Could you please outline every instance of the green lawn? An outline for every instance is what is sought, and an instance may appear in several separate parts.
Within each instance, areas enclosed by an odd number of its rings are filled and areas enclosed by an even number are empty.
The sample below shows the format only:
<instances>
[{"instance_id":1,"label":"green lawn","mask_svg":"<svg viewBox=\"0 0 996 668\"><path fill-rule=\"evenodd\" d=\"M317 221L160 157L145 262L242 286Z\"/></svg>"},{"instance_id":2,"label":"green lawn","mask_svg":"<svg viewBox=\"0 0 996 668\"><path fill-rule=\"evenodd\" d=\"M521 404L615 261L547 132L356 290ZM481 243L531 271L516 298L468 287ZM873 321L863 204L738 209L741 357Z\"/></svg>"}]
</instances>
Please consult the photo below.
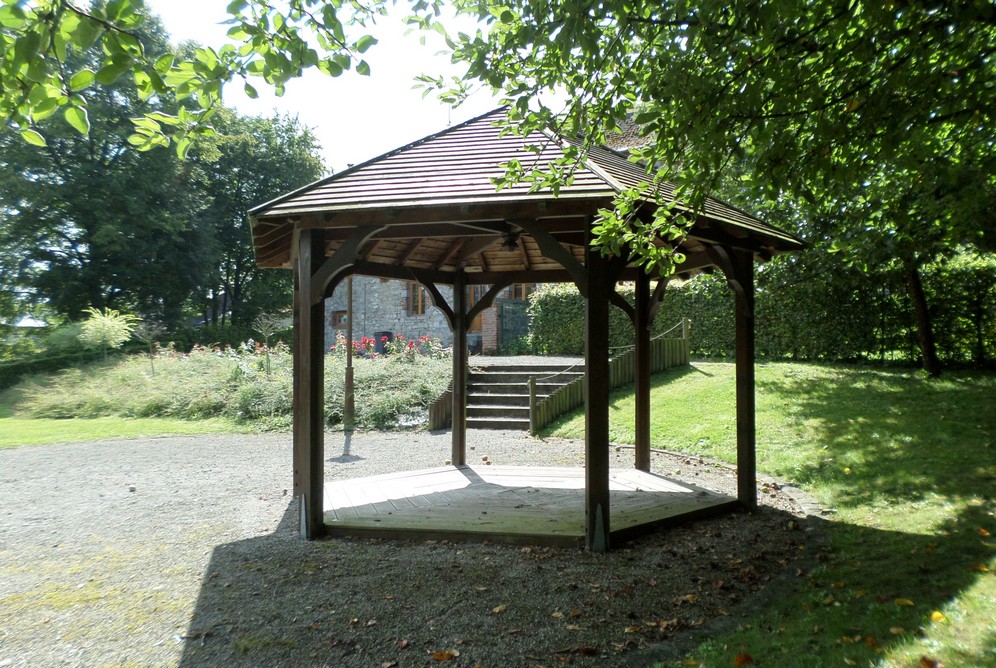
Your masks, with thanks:
<instances>
[{"instance_id":1,"label":"green lawn","mask_svg":"<svg viewBox=\"0 0 996 668\"><path fill-rule=\"evenodd\" d=\"M0 394L0 448L68 442L92 441L121 438L130 438L227 432L250 431L251 427L224 419L188 420L173 418L132 418L113 416L88 418L61 419L28 417L14 409L20 394L14 389Z\"/></svg>"},{"instance_id":2,"label":"green lawn","mask_svg":"<svg viewBox=\"0 0 996 668\"><path fill-rule=\"evenodd\" d=\"M777 363L757 366L757 424L759 469L798 484L835 512L820 520L828 530L828 545L815 569L800 576L795 593L762 610L734 633L713 639L672 665L731 666L737 655L749 654L758 666L918 666L936 660L947 666L996 666L996 513L993 496L996 491L996 374L951 373L939 379L927 379L919 372ZM653 446L732 461L735 453L734 386L732 364L699 364L655 376L652 403ZM633 400L629 390L612 395L612 439L623 444L633 442ZM551 435L576 438L583 436L583 416L575 414L550 428Z\"/></svg>"},{"instance_id":3,"label":"green lawn","mask_svg":"<svg viewBox=\"0 0 996 668\"><path fill-rule=\"evenodd\" d=\"M56 419L0 417L0 448L68 442L104 440L119 438L132 438L241 431L246 431L246 426L236 425L229 421L215 419L195 421L165 418L127 418L111 417L68 419Z\"/></svg>"}]
</instances>

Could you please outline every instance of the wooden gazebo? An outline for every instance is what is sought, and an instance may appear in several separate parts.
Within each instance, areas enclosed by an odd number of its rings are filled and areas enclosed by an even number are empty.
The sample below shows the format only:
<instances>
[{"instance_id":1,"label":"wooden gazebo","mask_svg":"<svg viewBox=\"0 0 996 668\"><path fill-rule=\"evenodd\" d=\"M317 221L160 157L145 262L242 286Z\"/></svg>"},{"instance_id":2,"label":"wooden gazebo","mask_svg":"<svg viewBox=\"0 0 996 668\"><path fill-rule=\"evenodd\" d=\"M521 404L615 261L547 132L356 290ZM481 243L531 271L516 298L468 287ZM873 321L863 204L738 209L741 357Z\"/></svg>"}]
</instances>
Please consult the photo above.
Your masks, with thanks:
<instances>
[{"instance_id":1,"label":"wooden gazebo","mask_svg":"<svg viewBox=\"0 0 996 668\"><path fill-rule=\"evenodd\" d=\"M524 184L497 190L492 180L505 174L501 164L513 160L540 168L562 156L565 144L555 136L503 134L498 124L505 112L499 109L412 143L252 209L251 216L256 259L259 266L294 270L294 494L300 498L302 534L311 539L324 534L324 426L323 403L324 301L344 278L353 274L419 281L446 317L453 333L453 376L452 465L466 464L467 334L469 323L510 283L574 282L586 299L585 545L593 552L609 548L609 464L608 311L610 302L627 311L635 325L637 366L636 469L650 468L649 403L649 365L650 327L667 282L666 277L651 291L651 278L621 258L606 258L589 246L590 230L599 209L609 207L615 194L646 181L644 169L611 150L594 149L576 169L571 183L558 191L532 191ZM738 502L747 509L756 507L755 466L753 283L753 260L801 248L800 240L717 200L709 200L680 248L687 260L677 268L682 276L718 267L736 294L736 365ZM637 302L632 306L614 291L618 281L634 281ZM466 296L469 285L490 285L484 297L470 307ZM443 298L439 285L452 286L452 301ZM526 145L543 145L540 155L525 149ZM644 214L653 213L649 199Z\"/></svg>"}]
</instances>

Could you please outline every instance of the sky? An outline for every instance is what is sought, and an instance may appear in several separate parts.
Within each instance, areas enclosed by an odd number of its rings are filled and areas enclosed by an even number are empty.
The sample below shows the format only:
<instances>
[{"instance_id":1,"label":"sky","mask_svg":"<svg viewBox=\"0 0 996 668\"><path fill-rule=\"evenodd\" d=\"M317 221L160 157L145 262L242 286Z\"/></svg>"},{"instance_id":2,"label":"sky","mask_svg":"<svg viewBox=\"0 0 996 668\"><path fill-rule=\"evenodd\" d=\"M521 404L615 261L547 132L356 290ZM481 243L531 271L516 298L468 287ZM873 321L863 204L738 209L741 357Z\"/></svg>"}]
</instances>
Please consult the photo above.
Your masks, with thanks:
<instances>
[{"instance_id":1,"label":"sky","mask_svg":"<svg viewBox=\"0 0 996 668\"><path fill-rule=\"evenodd\" d=\"M371 67L371 76L365 77L349 72L335 79L314 71L288 83L285 95L278 98L261 82L252 82L261 95L254 101L245 96L238 81L225 89L225 103L245 114L271 116L276 111L297 116L303 124L311 128L319 140L327 168L338 171L489 111L501 104L497 99L480 90L456 110L430 96L423 99L423 90L413 90L415 76L422 73L451 76L463 73L438 51L444 47L441 39L422 47L418 34L407 34L399 14L383 18L370 32L380 41L363 55ZM189 40L216 47L226 42L225 9L229 0L146 0L146 5L161 18L174 43Z\"/></svg>"}]
</instances>

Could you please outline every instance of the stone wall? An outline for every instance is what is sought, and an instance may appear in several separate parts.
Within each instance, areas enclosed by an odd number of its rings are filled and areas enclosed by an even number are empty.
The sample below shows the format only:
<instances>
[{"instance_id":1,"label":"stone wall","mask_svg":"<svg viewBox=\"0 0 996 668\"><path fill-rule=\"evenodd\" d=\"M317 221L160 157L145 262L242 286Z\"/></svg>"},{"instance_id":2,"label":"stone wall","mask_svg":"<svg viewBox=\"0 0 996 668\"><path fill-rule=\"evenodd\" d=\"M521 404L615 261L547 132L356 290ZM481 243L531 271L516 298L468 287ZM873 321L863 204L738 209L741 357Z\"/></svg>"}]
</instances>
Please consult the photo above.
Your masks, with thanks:
<instances>
[{"instance_id":1,"label":"stone wall","mask_svg":"<svg viewBox=\"0 0 996 668\"><path fill-rule=\"evenodd\" d=\"M426 335L441 340L444 345L452 345L453 338L445 317L432 303L428 293L424 293L424 315L409 315L408 301L409 293L406 281L392 280L363 276L353 276L353 339L359 341L364 337L375 338L378 332L390 332L392 336L400 334L409 339L416 339ZM468 334L468 346L471 352L497 353L501 342L500 327L496 305L481 312L481 331ZM337 330L345 331L345 320L337 327L337 321L345 317L347 284L344 280L325 303L326 320L325 325L326 349L334 344ZM439 284L438 289L448 303L452 304L452 288ZM510 292L505 290L496 302L508 298Z\"/></svg>"},{"instance_id":2,"label":"stone wall","mask_svg":"<svg viewBox=\"0 0 996 668\"><path fill-rule=\"evenodd\" d=\"M377 332L391 332L392 336L400 334L409 339L416 339L425 335L440 339L444 345L452 345L452 335L444 315L432 305L428 292L424 294L424 315L409 315L407 305L408 291L406 282L362 276L353 276L353 339L359 341L364 336L374 338ZM336 330L346 328L336 326L336 314L346 312L346 281L342 281L325 304L326 319L325 334L327 347L334 345ZM441 285L437 287L446 300L451 302L452 290L447 286Z\"/></svg>"}]
</instances>

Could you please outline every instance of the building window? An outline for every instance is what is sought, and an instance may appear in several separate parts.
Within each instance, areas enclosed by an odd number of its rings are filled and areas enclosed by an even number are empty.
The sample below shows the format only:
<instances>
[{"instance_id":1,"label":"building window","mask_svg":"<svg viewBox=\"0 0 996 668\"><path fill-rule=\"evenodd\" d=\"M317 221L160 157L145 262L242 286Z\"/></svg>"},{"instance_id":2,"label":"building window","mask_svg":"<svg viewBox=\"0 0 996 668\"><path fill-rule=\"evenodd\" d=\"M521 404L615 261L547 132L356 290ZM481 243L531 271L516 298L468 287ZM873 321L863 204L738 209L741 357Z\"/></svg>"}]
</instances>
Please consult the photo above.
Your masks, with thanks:
<instances>
[{"instance_id":1,"label":"building window","mask_svg":"<svg viewBox=\"0 0 996 668\"><path fill-rule=\"evenodd\" d=\"M332 315L332 327L336 329L346 329L348 322L348 315L346 310L335 310Z\"/></svg>"},{"instance_id":2,"label":"building window","mask_svg":"<svg viewBox=\"0 0 996 668\"><path fill-rule=\"evenodd\" d=\"M520 300L525 301L528 297L535 289L535 283L513 283L508 290L506 298L512 300Z\"/></svg>"},{"instance_id":3,"label":"building window","mask_svg":"<svg viewBox=\"0 0 996 668\"><path fill-rule=\"evenodd\" d=\"M409 317L416 316L421 316L425 314L426 300L426 293L423 287L418 283L414 281L408 281L406 285L407 290L406 301L406 312Z\"/></svg>"}]
</instances>

